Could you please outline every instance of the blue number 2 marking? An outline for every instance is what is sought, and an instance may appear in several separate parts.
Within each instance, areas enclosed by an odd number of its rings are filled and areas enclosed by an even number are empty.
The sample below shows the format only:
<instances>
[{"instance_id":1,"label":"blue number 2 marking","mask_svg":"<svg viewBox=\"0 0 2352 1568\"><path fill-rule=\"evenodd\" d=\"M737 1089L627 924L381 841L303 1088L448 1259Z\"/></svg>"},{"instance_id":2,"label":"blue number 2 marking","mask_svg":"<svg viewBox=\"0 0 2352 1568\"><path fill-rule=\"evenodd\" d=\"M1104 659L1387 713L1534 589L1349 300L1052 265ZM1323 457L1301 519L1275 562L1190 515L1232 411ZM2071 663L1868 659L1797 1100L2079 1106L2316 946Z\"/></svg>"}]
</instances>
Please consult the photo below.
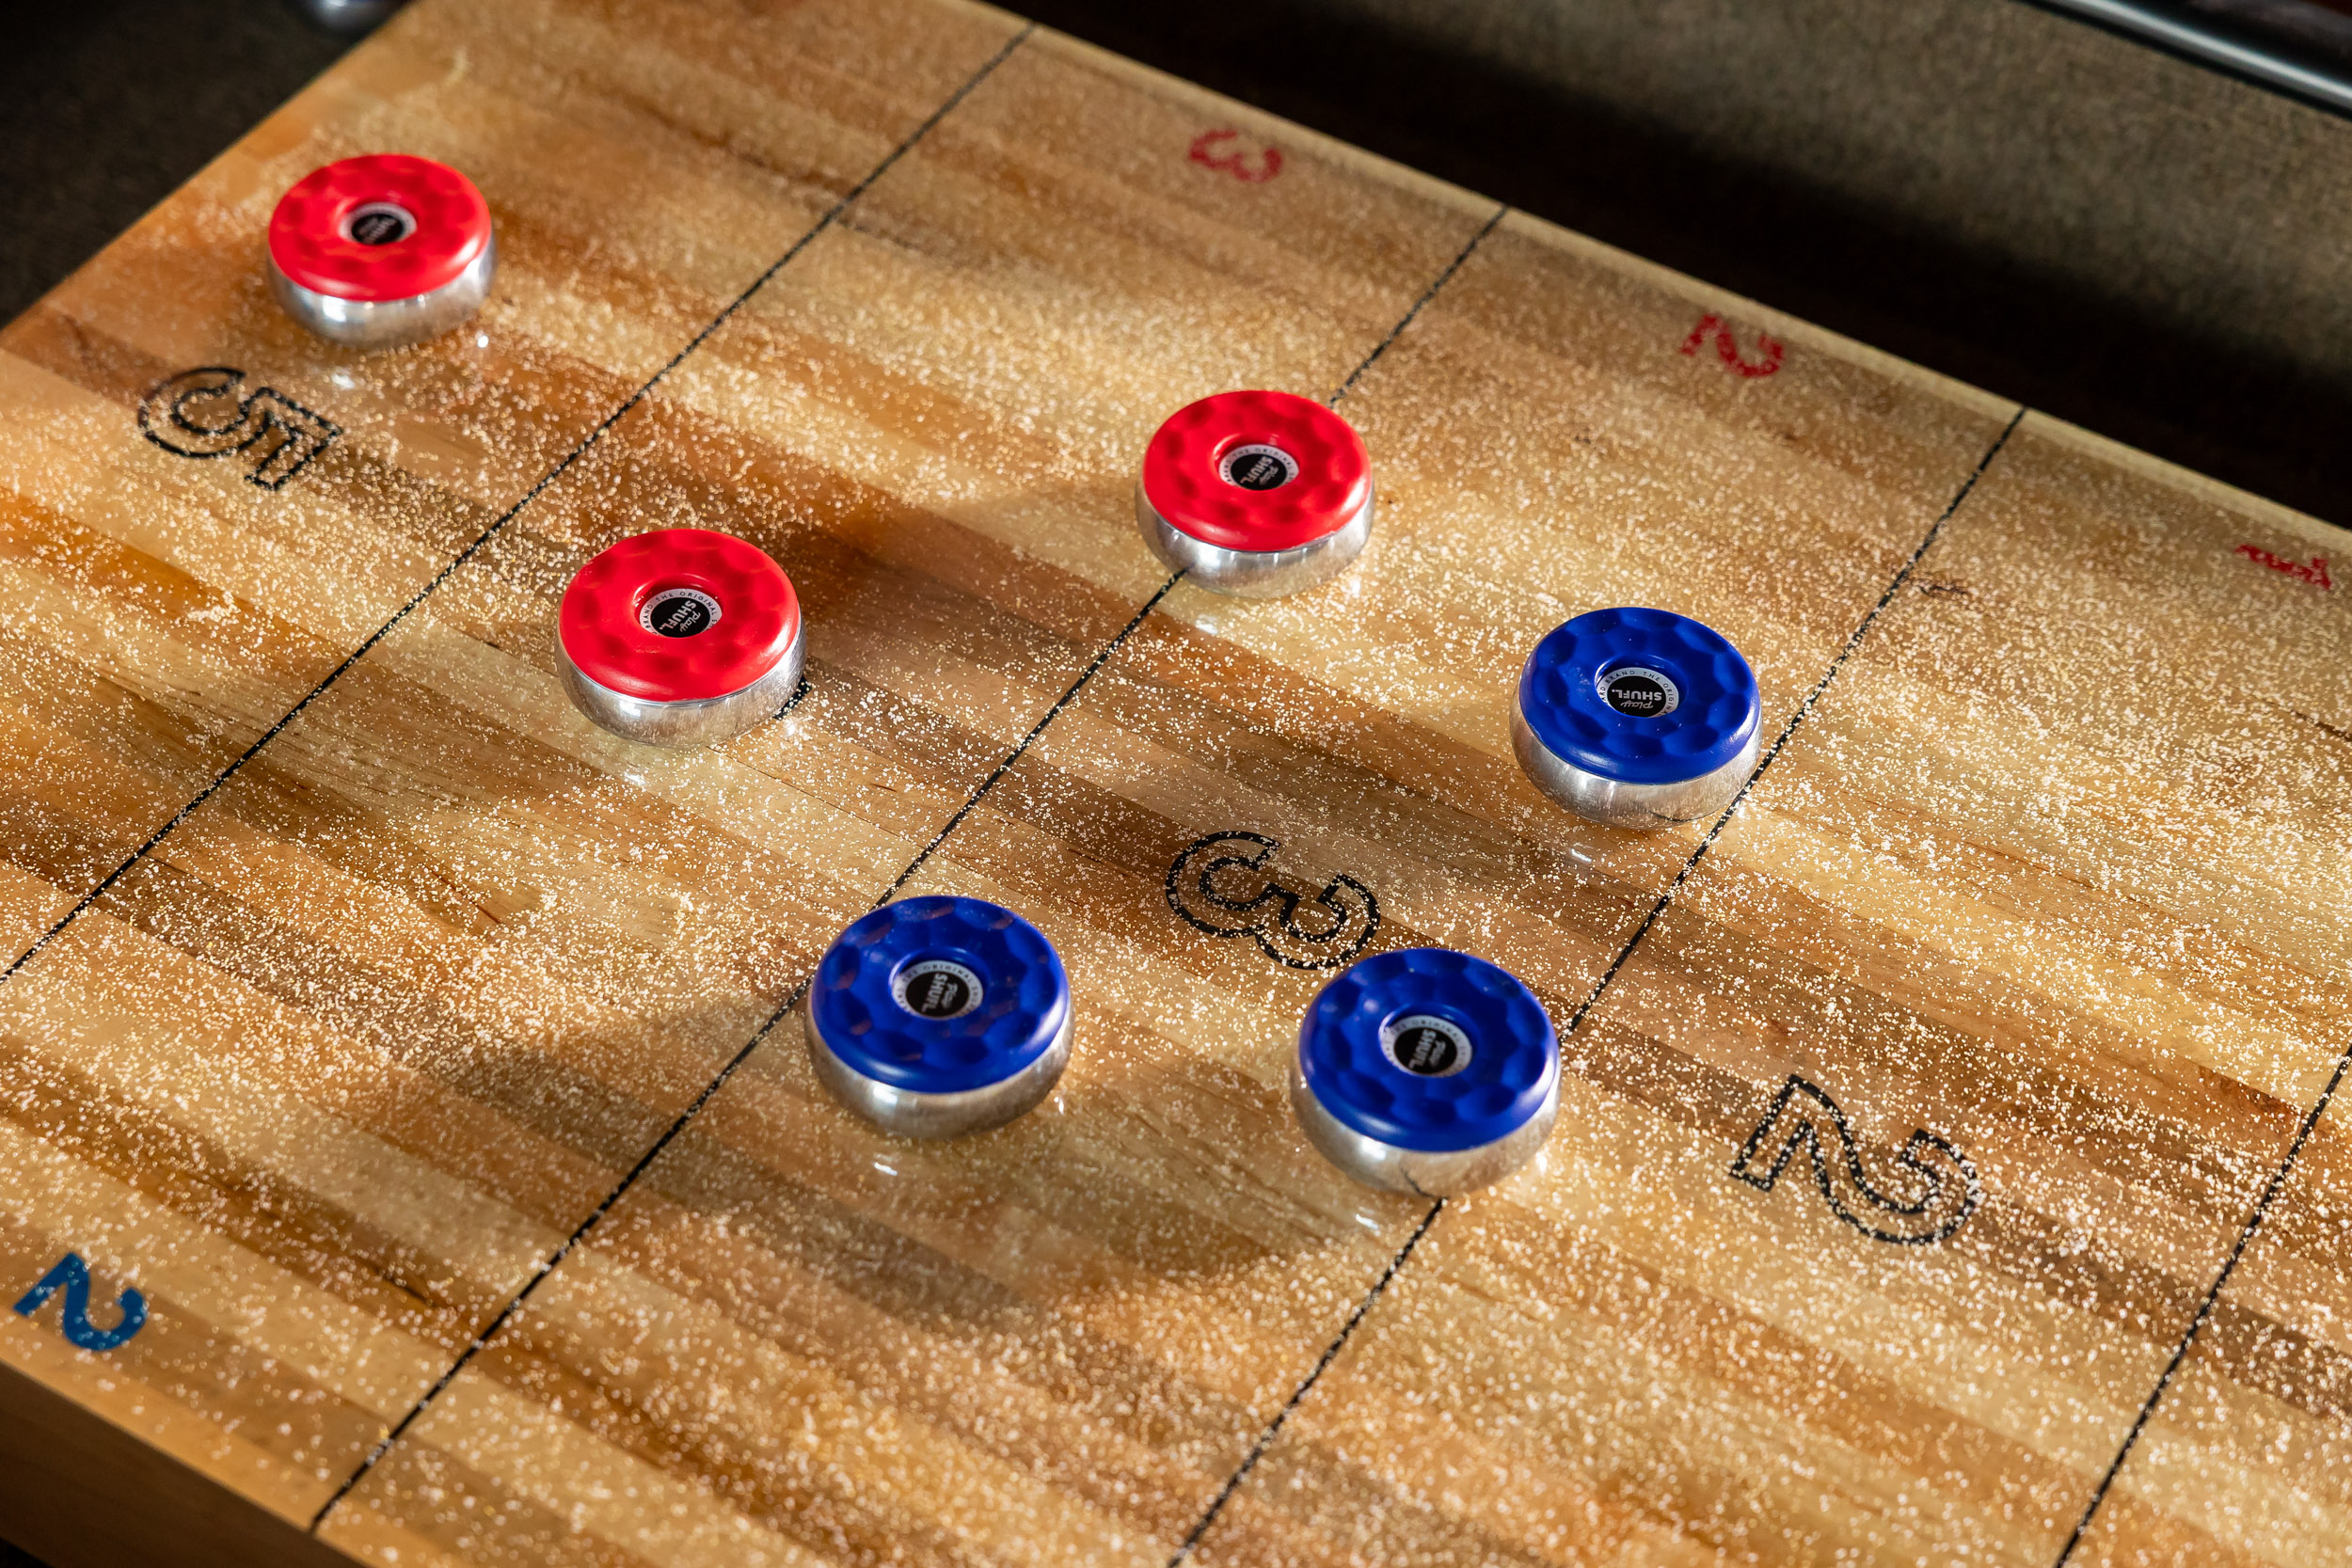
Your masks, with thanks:
<instances>
[{"instance_id":1,"label":"blue number 2 marking","mask_svg":"<svg viewBox=\"0 0 2352 1568\"><path fill-rule=\"evenodd\" d=\"M135 1289L123 1289L117 1301L121 1319L116 1328L101 1329L89 1319L90 1274L86 1263L77 1254L68 1253L13 1306L17 1314L30 1317L62 1286L66 1296L60 1322L65 1336L75 1347L93 1352L111 1351L134 1338L146 1320L145 1297Z\"/></svg>"}]
</instances>

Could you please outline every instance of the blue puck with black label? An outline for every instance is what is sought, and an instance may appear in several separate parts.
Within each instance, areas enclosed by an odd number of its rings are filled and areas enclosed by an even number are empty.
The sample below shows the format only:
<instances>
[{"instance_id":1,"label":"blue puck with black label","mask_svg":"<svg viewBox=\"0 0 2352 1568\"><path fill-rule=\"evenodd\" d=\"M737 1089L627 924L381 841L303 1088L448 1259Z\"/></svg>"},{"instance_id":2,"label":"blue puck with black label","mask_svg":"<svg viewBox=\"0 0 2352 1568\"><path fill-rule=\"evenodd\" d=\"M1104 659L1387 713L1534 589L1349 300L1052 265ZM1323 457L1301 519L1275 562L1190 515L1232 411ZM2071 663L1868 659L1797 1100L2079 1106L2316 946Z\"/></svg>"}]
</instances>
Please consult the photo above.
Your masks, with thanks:
<instances>
[{"instance_id":1,"label":"blue puck with black label","mask_svg":"<svg viewBox=\"0 0 2352 1568\"><path fill-rule=\"evenodd\" d=\"M1521 670L1513 718L1514 749L1523 768L1545 795L1588 817L1613 826L1654 830L1713 816L1731 804L1753 769L1761 741L1758 685L1747 661L1728 640L1701 622L1667 610L1626 606L1593 611L1565 622L1539 641Z\"/></svg>"},{"instance_id":2,"label":"blue puck with black label","mask_svg":"<svg viewBox=\"0 0 2352 1568\"><path fill-rule=\"evenodd\" d=\"M1516 1169L1541 1148L1556 1114L1560 1064L1558 1040L1546 1010L1526 986L1505 970L1475 956L1441 948L1415 948L1378 954L1350 967L1317 996L1302 1025L1291 1086L1295 1109L1311 1143L1340 1168L1372 1185L1437 1196L1485 1186Z\"/></svg>"},{"instance_id":3,"label":"blue puck with black label","mask_svg":"<svg viewBox=\"0 0 2352 1568\"><path fill-rule=\"evenodd\" d=\"M1068 1062L1073 1007L1069 980L1053 944L1025 918L993 902L962 896L920 896L886 905L848 927L823 956L812 984L805 1018L809 1048L819 1077L843 1102L887 1131L912 1137L946 1137L999 1125L1029 1110L1050 1092Z\"/></svg>"}]
</instances>

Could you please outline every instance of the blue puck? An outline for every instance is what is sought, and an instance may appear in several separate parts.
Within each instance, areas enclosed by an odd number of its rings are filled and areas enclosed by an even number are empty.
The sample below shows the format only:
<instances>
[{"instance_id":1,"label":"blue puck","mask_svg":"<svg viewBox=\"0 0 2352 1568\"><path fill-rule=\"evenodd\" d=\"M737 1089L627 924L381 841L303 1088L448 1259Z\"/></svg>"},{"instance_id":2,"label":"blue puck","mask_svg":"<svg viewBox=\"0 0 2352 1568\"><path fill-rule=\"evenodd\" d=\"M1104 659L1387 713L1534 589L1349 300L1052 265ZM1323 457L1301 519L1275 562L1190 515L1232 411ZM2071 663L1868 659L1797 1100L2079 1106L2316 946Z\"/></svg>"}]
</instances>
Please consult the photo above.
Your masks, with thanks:
<instances>
[{"instance_id":1,"label":"blue puck","mask_svg":"<svg viewBox=\"0 0 2352 1568\"><path fill-rule=\"evenodd\" d=\"M1317 996L1302 1025L1292 1094L1303 1127L1319 1149L1348 1173L1373 1184L1438 1196L1484 1185L1515 1169L1541 1147L1556 1110L1560 1063L1557 1038L1545 1008L1523 984L1499 966L1470 955L1436 947L1382 953L1354 964Z\"/></svg>"},{"instance_id":2,"label":"blue puck","mask_svg":"<svg viewBox=\"0 0 2352 1568\"><path fill-rule=\"evenodd\" d=\"M1072 1008L1071 990L1061 960L1045 936L1019 914L984 899L924 895L886 905L848 927L824 954L812 984L806 1018L811 1053L826 1084L846 1102L887 1130L915 1136L946 1136L1008 1121L1044 1098L1067 1063Z\"/></svg>"},{"instance_id":3,"label":"blue puck","mask_svg":"<svg viewBox=\"0 0 2352 1568\"><path fill-rule=\"evenodd\" d=\"M1518 686L1513 736L1522 765L1546 794L1591 817L1618 826L1659 827L1711 815L1728 805L1748 775L1759 739L1760 702L1754 673L1731 641L1700 622L1666 610L1628 607L1591 611L1559 626L1538 642L1524 665Z\"/></svg>"}]
</instances>

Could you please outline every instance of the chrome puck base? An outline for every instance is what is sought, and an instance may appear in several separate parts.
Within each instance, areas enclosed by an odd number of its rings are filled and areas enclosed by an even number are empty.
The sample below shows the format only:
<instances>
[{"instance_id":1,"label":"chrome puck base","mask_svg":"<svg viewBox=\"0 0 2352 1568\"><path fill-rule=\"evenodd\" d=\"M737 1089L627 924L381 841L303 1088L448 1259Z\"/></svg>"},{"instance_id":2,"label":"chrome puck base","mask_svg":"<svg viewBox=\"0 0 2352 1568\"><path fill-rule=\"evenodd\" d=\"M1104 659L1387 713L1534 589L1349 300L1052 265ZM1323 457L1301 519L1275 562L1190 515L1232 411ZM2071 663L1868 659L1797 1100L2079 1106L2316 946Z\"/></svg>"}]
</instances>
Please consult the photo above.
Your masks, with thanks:
<instances>
[{"instance_id":1,"label":"chrome puck base","mask_svg":"<svg viewBox=\"0 0 2352 1568\"><path fill-rule=\"evenodd\" d=\"M1375 502L1369 489L1362 506L1340 530L1308 544L1285 550L1259 552L1231 549L1210 544L1174 527L1152 507L1139 483L1136 494L1136 519L1146 543L1166 564L1215 591L1245 598L1273 598L1299 593L1327 581L1350 565L1369 540Z\"/></svg>"},{"instance_id":2,"label":"chrome puck base","mask_svg":"<svg viewBox=\"0 0 2352 1568\"><path fill-rule=\"evenodd\" d=\"M1071 1054L1072 1023L1067 1017L1048 1048L1030 1064L1004 1079L978 1088L945 1093L925 1093L898 1088L850 1068L824 1039L812 1009L803 1009L804 1031L815 1070L829 1091L847 1107L888 1133L914 1139L945 1139L999 1127L1028 1112L1049 1095L1065 1069Z\"/></svg>"},{"instance_id":3,"label":"chrome puck base","mask_svg":"<svg viewBox=\"0 0 2352 1568\"><path fill-rule=\"evenodd\" d=\"M798 689L804 667L804 635L796 636L771 671L753 684L717 698L668 701L643 700L607 688L580 671L565 652L560 636L555 640L558 673L568 698L581 713L605 730L632 741L672 748L695 748L722 743L756 727L776 714Z\"/></svg>"},{"instance_id":4,"label":"chrome puck base","mask_svg":"<svg viewBox=\"0 0 2352 1568\"><path fill-rule=\"evenodd\" d=\"M327 31L344 34L357 34L373 28L399 8L405 0L297 0L297 8L315 24Z\"/></svg>"},{"instance_id":5,"label":"chrome puck base","mask_svg":"<svg viewBox=\"0 0 2352 1568\"><path fill-rule=\"evenodd\" d=\"M1752 772L1760 752L1760 725L1738 754L1719 768L1691 779L1662 784L1631 784L1582 769L1557 755L1535 735L1515 701L1511 709L1513 749L1522 769L1547 797L1591 820L1613 827L1656 831L1714 816L1730 805Z\"/></svg>"},{"instance_id":6,"label":"chrome puck base","mask_svg":"<svg viewBox=\"0 0 2352 1568\"><path fill-rule=\"evenodd\" d=\"M272 293L293 318L315 335L343 346L368 351L400 347L437 336L469 320L487 298L496 264L494 236L468 267L448 284L406 298L379 301L354 300L317 292L294 281L272 261L268 269Z\"/></svg>"},{"instance_id":7,"label":"chrome puck base","mask_svg":"<svg viewBox=\"0 0 2352 1568\"><path fill-rule=\"evenodd\" d=\"M1556 1076L1535 1115L1515 1131L1492 1143L1454 1151L1422 1151L1384 1143L1341 1122L1315 1097L1295 1056L1290 1069L1290 1092L1295 1113L1310 1142L1337 1168L1368 1186L1433 1197L1451 1196L1486 1187L1517 1170L1538 1152L1549 1136L1557 1116L1558 1084Z\"/></svg>"}]
</instances>

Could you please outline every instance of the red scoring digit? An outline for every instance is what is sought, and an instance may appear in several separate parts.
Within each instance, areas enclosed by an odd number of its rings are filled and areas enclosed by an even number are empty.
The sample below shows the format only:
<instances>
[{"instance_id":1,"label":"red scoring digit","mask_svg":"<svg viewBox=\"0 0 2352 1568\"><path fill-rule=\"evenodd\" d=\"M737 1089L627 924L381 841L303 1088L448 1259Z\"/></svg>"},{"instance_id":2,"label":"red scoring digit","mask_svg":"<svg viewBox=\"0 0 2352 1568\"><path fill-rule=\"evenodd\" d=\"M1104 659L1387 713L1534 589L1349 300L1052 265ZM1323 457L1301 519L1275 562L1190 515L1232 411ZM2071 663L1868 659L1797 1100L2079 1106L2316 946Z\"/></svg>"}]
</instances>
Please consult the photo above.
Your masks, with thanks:
<instances>
[{"instance_id":1,"label":"red scoring digit","mask_svg":"<svg viewBox=\"0 0 2352 1568\"><path fill-rule=\"evenodd\" d=\"M1263 147L1254 155L1239 148L1220 153L1216 150L1224 142L1239 142L1240 133L1231 128L1205 132L1192 141L1188 155L1190 161L1211 169L1228 173L1243 182L1261 183L1272 180L1280 172L1283 161L1280 150L1271 146Z\"/></svg>"},{"instance_id":2,"label":"red scoring digit","mask_svg":"<svg viewBox=\"0 0 2352 1568\"><path fill-rule=\"evenodd\" d=\"M1757 337L1757 358L1752 361L1743 356L1728 325L1716 314L1710 312L1703 315L1681 345L1679 352L1686 356L1695 356L1711 333L1719 357L1725 368L1742 378L1756 378L1772 375L1781 368L1784 356L1783 345L1759 330Z\"/></svg>"},{"instance_id":3,"label":"red scoring digit","mask_svg":"<svg viewBox=\"0 0 2352 1568\"><path fill-rule=\"evenodd\" d=\"M2313 555L2308 563L2282 558L2271 551L2249 543L2236 546L2235 552L2266 568L2325 590L2332 590L2333 586L2325 557Z\"/></svg>"}]
</instances>

